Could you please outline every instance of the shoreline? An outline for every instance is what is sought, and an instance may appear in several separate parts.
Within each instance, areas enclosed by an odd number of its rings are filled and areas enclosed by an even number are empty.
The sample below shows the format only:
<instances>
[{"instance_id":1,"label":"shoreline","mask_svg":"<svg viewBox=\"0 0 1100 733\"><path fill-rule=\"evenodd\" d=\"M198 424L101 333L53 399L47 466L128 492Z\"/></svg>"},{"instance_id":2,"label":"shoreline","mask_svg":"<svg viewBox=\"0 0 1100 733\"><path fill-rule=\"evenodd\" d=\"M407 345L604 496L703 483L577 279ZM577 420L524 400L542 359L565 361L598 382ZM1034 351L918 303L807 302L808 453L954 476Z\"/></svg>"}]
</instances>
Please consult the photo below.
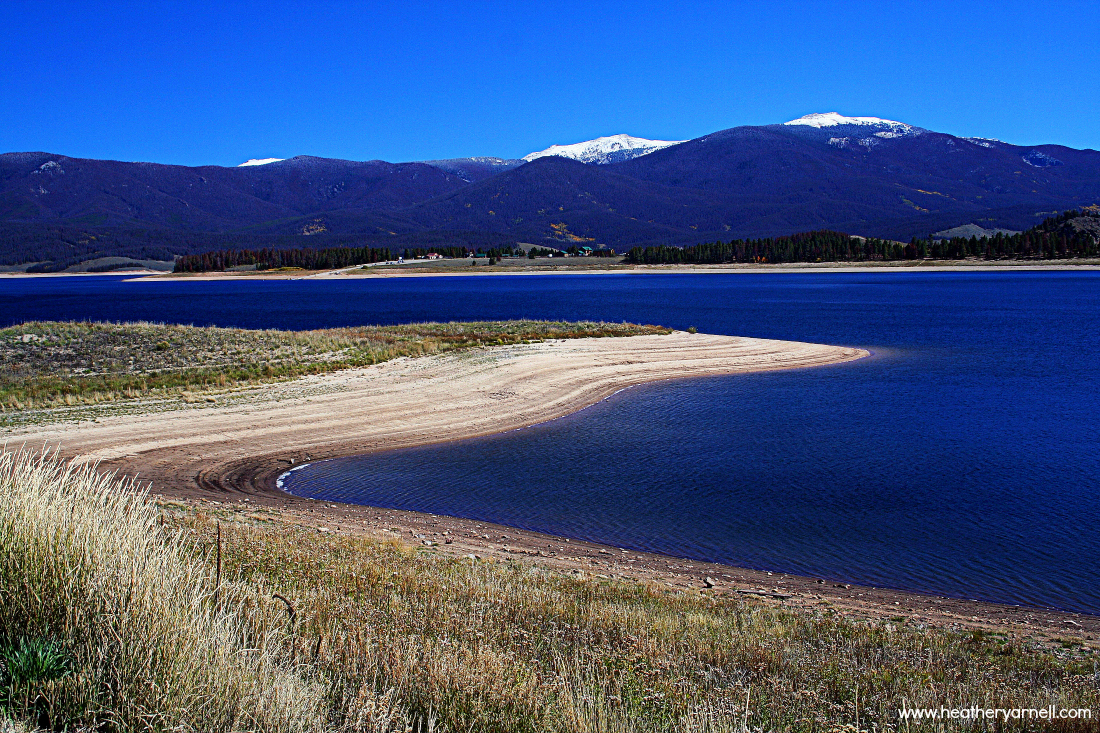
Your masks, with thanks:
<instances>
[{"instance_id":1,"label":"shoreline","mask_svg":"<svg viewBox=\"0 0 1100 733\"><path fill-rule=\"evenodd\" d=\"M884 622L901 620L930 627L979 631L1029 639L1057 647L1063 639L1073 639L1087 647L1100 649L1100 615L931 594L919 591L862 585L838 578L803 576L776 570L770 571L624 548L480 520L356 504L339 504L284 494L246 497L235 501L233 496L203 497L157 496L169 506L181 504L206 513L240 521L271 520L290 526L311 528L321 534L358 535L417 546L427 551L488 562L525 562L590 579L638 581L678 593L711 593L724 596L750 598L783 608L815 613L837 613L850 619Z\"/></svg>"},{"instance_id":2,"label":"shoreline","mask_svg":"<svg viewBox=\"0 0 1100 733\"><path fill-rule=\"evenodd\" d=\"M329 271L303 271L287 273L207 273L188 275L152 273L130 279L136 281L180 280L215 281L236 280L363 279L446 277L465 277L572 275L602 276L613 275L704 274L719 274L870 273L905 272L991 272L1100 271L1100 263L1095 260L1061 260L1042 262L1013 260L998 264L981 261L970 264L960 261L899 262L895 264L825 263L681 265L560 265L546 264L533 267L473 268L440 268L418 269L414 262L387 269L375 268L361 269L357 268Z\"/></svg>"},{"instance_id":3,"label":"shoreline","mask_svg":"<svg viewBox=\"0 0 1100 733\"><path fill-rule=\"evenodd\" d=\"M731 274L791 273L980 272L1100 271L1100 261L1093 259L1067 259L1063 260L1008 260L1004 261L962 260L899 261L891 263L817 262L773 264L735 264L630 265L598 263L554 264L487 266L476 268L460 266L424 266L415 261L392 265L344 268L335 270L263 271L188 273L179 274L152 270L123 270L99 273L83 272L29 273L16 271L0 273L0 279L67 277L123 277L125 282L178 281L221 281L362 279L431 277L576 275Z\"/></svg>"},{"instance_id":4,"label":"shoreline","mask_svg":"<svg viewBox=\"0 0 1100 733\"><path fill-rule=\"evenodd\" d=\"M1092 647L1100 644L1100 616L958 599L736 567L634 551L472 520L300 498L277 489L276 479L292 467L323 459L482 437L538 424L581 410L633 385L665 380L840 364L870 356L862 349L675 332L668 335L573 340L500 347L390 362L220 395L214 406L102 418L97 422L47 425L14 431L4 442L58 446L62 456L81 462L97 461L102 469L137 478L162 500L215 511L263 515L274 521L409 542L438 552L541 563L560 571L641 580L674 590L751 596L765 602L881 620L901 616L933 626L960 627L1050 639L1072 637Z\"/></svg>"},{"instance_id":5,"label":"shoreline","mask_svg":"<svg viewBox=\"0 0 1100 733\"><path fill-rule=\"evenodd\" d=\"M302 462L483 437L539 424L576 412L631 386L672 379L821 366L869 357L866 350L795 342L674 332L663 335L571 339L492 347L412 358L402 357L371 366L209 394L201 407L174 406L115 416L72 424L57 412L47 424L11 429L8 439L61 446L65 457L141 474L174 490L279 495L274 482L283 471Z\"/></svg>"}]
</instances>

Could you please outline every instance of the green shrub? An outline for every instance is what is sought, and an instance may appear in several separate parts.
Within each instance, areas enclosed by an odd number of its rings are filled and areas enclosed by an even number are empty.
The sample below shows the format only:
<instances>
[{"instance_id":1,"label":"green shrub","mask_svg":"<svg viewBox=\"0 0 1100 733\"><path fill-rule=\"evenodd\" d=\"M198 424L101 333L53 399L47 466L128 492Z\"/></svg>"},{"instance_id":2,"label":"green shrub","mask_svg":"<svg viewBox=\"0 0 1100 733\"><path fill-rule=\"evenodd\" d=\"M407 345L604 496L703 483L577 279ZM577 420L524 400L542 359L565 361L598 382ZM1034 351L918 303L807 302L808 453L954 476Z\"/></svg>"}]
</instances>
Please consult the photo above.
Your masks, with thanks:
<instances>
[{"instance_id":1,"label":"green shrub","mask_svg":"<svg viewBox=\"0 0 1100 733\"><path fill-rule=\"evenodd\" d=\"M50 727L51 721L50 692L54 682L72 675L72 657L64 645L52 638L23 638L0 649L0 712L17 712L33 720L42 727Z\"/></svg>"},{"instance_id":2,"label":"green shrub","mask_svg":"<svg viewBox=\"0 0 1100 733\"><path fill-rule=\"evenodd\" d=\"M24 637L0 651L0 684L8 691L15 687L23 685L58 680L68 676L72 670L72 661L71 656L63 645L55 639L47 638L28 639Z\"/></svg>"}]
</instances>

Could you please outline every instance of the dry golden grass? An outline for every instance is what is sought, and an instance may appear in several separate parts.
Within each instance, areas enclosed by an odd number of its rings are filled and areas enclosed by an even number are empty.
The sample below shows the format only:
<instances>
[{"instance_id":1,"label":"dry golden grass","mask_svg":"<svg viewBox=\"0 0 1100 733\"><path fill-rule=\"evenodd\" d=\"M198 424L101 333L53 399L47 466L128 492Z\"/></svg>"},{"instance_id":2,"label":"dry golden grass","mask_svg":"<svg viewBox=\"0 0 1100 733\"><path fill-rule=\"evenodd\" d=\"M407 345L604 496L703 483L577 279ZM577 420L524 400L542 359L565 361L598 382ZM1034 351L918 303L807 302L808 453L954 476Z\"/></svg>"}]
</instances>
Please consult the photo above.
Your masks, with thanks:
<instances>
[{"instance_id":1,"label":"dry golden grass","mask_svg":"<svg viewBox=\"0 0 1100 733\"><path fill-rule=\"evenodd\" d=\"M264 584L227 582L215 593L215 572L188 547L180 532L163 527L157 508L129 483L97 475L91 467L71 468L48 457L21 452L3 452L0 459L0 644L7 650L23 639L49 639L64 652L69 673L50 679L5 679L0 704L10 716L54 729L95 728L118 731L317 731L326 727L325 685L302 675L289 656L292 643L283 609Z\"/></svg>"},{"instance_id":2,"label":"dry golden grass","mask_svg":"<svg viewBox=\"0 0 1100 733\"><path fill-rule=\"evenodd\" d=\"M838 731L859 730L898 730L896 707L958 705L995 703L999 707L1090 707L1100 713L1100 694L1089 655L1060 656L1012 644L1002 637L935 631L894 622L856 623L837 616L785 610L751 599L732 599L699 592L682 594L635 582L577 578L519 562L488 562L451 558L422 547L232 519L222 515L228 573L239 582L268 583L281 589L299 610L298 654L306 657L329 686L336 722L343 720L340 707L367 688L395 696L411 720L434 720L441 729L459 731L742 731ZM214 516L184 511L173 518L210 546Z\"/></svg>"},{"instance_id":3,"label":"dry golden grass","mask_svg":"<svg viewBox=\"0 0 1100 733\"><path fill-rule=\"evenodd\" d=\"M1056 655L996 636L923 629L896 622L852 622L835 615L786 610L752 599L723 597L701 592L677 593L636 582L576 578L533 565L446 557L433 549L284 525L268 515L225 509L199 511L172 504L159 511L133 485L22 452L0 455L0 648L21 638L52 639L72 657L72 674L58 679L32 681L0 698L0 713L54 727L101 726L103 730L282 731L540 731L630 733L649 731L901 731L895 710L902 706L1088 707L1100 712L1100 691L1090 651L1075 648ZM218 586L219 532L222 568Z\"/></svg>"}]
</instances>

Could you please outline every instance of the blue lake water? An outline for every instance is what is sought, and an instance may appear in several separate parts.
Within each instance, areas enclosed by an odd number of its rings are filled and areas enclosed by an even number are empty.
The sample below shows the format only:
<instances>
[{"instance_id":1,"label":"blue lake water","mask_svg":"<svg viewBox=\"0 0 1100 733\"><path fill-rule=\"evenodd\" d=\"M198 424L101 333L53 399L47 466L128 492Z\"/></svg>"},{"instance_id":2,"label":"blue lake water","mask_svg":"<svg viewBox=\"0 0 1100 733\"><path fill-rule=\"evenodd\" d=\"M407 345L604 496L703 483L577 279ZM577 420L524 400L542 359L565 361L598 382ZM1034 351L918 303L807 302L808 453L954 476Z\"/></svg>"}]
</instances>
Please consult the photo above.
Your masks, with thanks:
<instances>
[{"instance_id":1,"label":"blue lake water","mask_svg":"<svg viewBox=\"0 0 1100 733\"><path fill-rule=\"evenodd\" d=\"M0 280L0 323L32 319L146 320L249 327L306 328L409 321L520 318L630 320L730 334L868 347L875 356L855 363L807 370L675 381L630 389L570 417L485 439L317 463L290 476L286 487L299 495L468 517L637 549L773 570L965 597L1100 613L1100 272L922 273L841 273L461 277L342 281L122 282L122 277Z\"/></svg>"}]
</instances>

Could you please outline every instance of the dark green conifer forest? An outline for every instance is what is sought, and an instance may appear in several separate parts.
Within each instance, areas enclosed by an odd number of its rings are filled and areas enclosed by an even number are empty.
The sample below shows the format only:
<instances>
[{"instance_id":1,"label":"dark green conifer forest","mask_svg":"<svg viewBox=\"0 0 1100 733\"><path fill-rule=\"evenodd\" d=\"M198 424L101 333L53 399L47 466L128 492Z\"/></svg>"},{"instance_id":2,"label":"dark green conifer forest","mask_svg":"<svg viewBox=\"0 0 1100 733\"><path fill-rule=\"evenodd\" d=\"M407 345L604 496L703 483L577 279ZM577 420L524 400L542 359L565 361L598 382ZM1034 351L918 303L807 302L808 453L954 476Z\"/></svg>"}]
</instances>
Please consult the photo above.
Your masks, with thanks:
<instances>
[{"instance_id":1,"label":"dark green conifer forest","mask_svg":"<svg viewBox=\"0 0 1100 733\"><path fill-rule=\"evenodd\" d=\"M960 260L974 257L990 260L1015 259L1066 259L1100 257L1100 240L1084 228L1076 229L1065 225L1078 217L1100 218L1096 212L1072 210L1050 218L1030 230L1014 235L997 234L991 237L953 238L949 239L915 238L908 244L879 239L855 237L834 231L813 231L784 237L736 240L695 245L681 248L672 246L636 247L627 252L625 261L632 264L680 264L847 262L917 260Z\"/></svg>"}]
</instances>

